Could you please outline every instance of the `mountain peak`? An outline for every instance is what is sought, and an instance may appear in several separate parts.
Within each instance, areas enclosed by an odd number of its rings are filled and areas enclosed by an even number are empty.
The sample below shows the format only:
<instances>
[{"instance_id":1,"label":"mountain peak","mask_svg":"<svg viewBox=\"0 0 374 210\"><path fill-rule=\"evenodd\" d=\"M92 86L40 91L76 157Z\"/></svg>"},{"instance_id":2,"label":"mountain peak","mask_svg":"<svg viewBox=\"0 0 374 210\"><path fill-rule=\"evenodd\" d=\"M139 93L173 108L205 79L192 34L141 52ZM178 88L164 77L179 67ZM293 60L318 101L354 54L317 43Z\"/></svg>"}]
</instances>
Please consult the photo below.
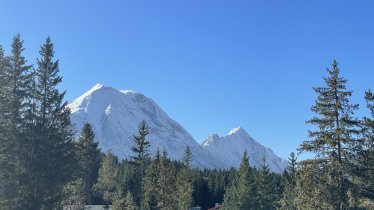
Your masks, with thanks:
<instances>
[{"instance_id":1,"label":"mountain peak","mask_svg":"<svg viewBox=\"0 0 374 210\"><path fill-rule=\"evenodd\" d=\"M242 127L238 127L236 128L232 128L234 129L230 130L229 135L228 133L229 136L234 135L247 134L247 133Z\"/></svg>"},{"instance_id":2,"label":"mountain peak","mask_svg":"<svg viewBox=\"0 0 374 210\"><path fill-rule=\"evenodd\" d=\"M282 172L286 166L285 162L280 158L274 154L272 150L262 145L251 137L242 127L238 127L231 130L228 135L222 137L211 135L203 142L202 147L215 159L220 161L224 168L239 167L242 155L243 155L244 151L247 151L250 159L250 164L258 169L263 163L263 157L266 157L267 163L271 171L278 173L282 173Z\"/></svg>"},{"instance_id":3,"label":"mountain peak","mask_svg":"<svg viewBox=\"0 0 374 210\"><path fill-rule=\"evenodd\" d=\"M71 120L75 127L77 135L87 121L91 124L95 132L96 137L103 152L110 150L120 158L126 158L132 154L131 147L133 143L133 135L137 133L138 127L138 123L144 120L148 123L150 133L147 137L151 143L150 153L155 154L158 148L163 148L167 150L170 158L176 160L181 160L186 146L190 146L194 159L192 163L194 167L211 168L222 168L239 167L241 158L245 148L249 152L251 163L257 167L261 164L264 153L269 159L269 166L272 171L280 173L284 168L281 162L282 160L278 158L269 150L252 139L244 129L240 127L232 129L227 136L221 137L216 134L210 135L203 145L199 145L187 131L182 126L172 119L151 99L138 92L127 90L118 90L111 87L98 83L85 93L72 102L68 106L71 111Z\"/></svg>"},{"instance_id":4,"label":"mountain peak","mask_svg":"<svg viewBox=\"0 0 374 210\"><path fill-rule=\"evenodd\" d=\"M85 92L87 93L91 93L99 90L109 89L111 90L115 90L115 89L109 86L106 86L100 83L95 84L89 91Z\"/></svg>"},{"instance_id":5,"label":"mountain peak","mask_svg":"<svg viewBox=\"0 0 374 210\"><path fill-rule=\"evenodd\" d=\"M203 148L205 146L207 146L214 141L219 139L221 137L217 134L212 134L208 136L208 137L202 144Z\"/></svg>"}]
</instances>

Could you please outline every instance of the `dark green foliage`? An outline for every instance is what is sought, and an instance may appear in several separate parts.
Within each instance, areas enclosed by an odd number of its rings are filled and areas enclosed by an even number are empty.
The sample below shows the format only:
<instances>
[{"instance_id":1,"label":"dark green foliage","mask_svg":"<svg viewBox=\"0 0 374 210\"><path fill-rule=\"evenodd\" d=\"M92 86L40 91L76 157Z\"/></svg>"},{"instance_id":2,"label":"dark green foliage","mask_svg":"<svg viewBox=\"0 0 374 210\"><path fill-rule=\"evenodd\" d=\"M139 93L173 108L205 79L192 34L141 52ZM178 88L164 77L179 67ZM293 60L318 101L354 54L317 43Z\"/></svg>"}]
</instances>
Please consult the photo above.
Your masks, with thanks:
<instances>
[{"instance_id":1,"label":"dark green foliage","mask_svg":"<svg viewBox=\"0 0 374 210\"><path fill-rule=\"evenodd\" d=\"M288 160L288 165L287 170L285 170L282 176L282 181L283 193L279 202L279 209L296 209L297 207L295 203L296 195L295 187L296 185L296 177L297 167L296 169L297 159L294 152L292 152Z\"/></svg>"},{"instance_id":2,"label":"dark green foliage","mask_svg":"<svg viewBox=\"0 0 374 210\"><path fill-rule=\"evenodd\" d=\"M193 181L193 191L192 195L194 206L198 205L203 209L207 209L213 207L217 203L222 203L224 194L226 188L232 184L236 176L237 172L235 169L225 170L221 170L216 169L210 170L206 169L202 170L197 169L193 169L192 175Z\"/></svg>"},{"instance_id":3,"label":"dark green foliage","mask_svg":"<svg viewBox=\"0 0 374 210\"><path fill-rule=\"evenodd\" d=\"M130 191L133 195L135 203L139 206L140 206L140 188L139 188L141 181L139 174L138 166L134 165L133 162L131 162L127 160L123 160L120 164L119 166L118 177L118 181L117 185L118 189L124 193L128 191Z\"/></svg>"},{"instance_id":4,"label":"dark green foliage","mask_svg":"<svg viewBox=\"0 0 374 210\"><path fill-rule=\"evenodd\" d=\"M143 203L143 199L144 191L143 187L144 183L145 171L147 167L147 163L149 160L149 155L150 157L149 151L150 143L146 139L146 137L149 133L149 129L145 121L143 120L138 126L138 135L133 137L134 144L131 149L134 154L135 155L131 157L133 161L133 163L137 166L136 170L137 169L139 174L138 176L140 180L137 182L139 191L140 192L136 193L136 197L139 198L139 203Z\"/></svg>"},{"instance_id":5,"label":"dark green foliage","mask_svg":"<svg viewBox=\"0 0 374 210\"><path fill-rule=\"evenodd\" d=\"M150 143L145 138L149 133L149 129L145 121L143 120L138 126L138 136L134 136L133 140L134 142L134 146L130 149L133 151L134 155L132 158L136 164L143 166L145 161L149 158L149 151Z\"/></svg>"},{"instance_id":6,"label":"dark green foliage","mask_svg":"<svg viewBox=\"0 0 374 210\"><path fill-rule=\"evenodd\" d=\"M167 153L165 149L160 159L159 175L159 179L157 183L158 194L157 203L157 208L161 210L171 210L176 209L176 203L177 205L175 192L176 192L175 180L176 174L176 168L168 159Z\"/></svg>"},{"instance_id":7,"label":"dark green foliage","mask_svg":"<svg viewBox=\"0 0 374 210\"><path fill-rule=\"evenodd\" d=\"M94 195L93 194L93 186L96 182L98 177L98 173L101 163L101 156L100 149L98 149L98 143L94 142L95 135L90 124L86 123L83 128L80 136L76 145L76 155L78 159L78 177L82 180L84 196L85 200L85 204L91 204L93 200Z\"/></svg>"},{"instance_id":8,"label":"dark green foliage","mask_svg":"<svg viewBox=\"0 0 374 210\"><path fill-rule=\"evenodd\" d=\"M192 205L192 195L193 189L191 173L191 168L190 163L192 159L192 154L190 148L190 147L187 146L184 153L182 170L180 168L177 178L177 197L178 209L183 210L188 210Z\"/></svg>"},{"instance_id":9,"label":"dark green foliage","mask_svg":"<svg viewBox=\"0 0 374 210\"><path fill-rule=\"evenodd\" d=\"M30 97L30 86L32 79L31 65L27 65L27 61L23 54L24 49L22 40L18 33L13 39L11 51L11 55L5 57L1 47L0 57L1 91L0 95L1 127L0 164L1 162L0 177L2 190L0 204L0 208L8 209L17 208L26 208L28 198L27 167L25 152L27 149L25 145L27 142L27 128L24 122L26 121L25 117L26 113L30 106L27 102Z\"/></svg>"},{"instance_id":10,"label":"dark green foliage","mask_svg":"<svg viewBox=\"0 0 374 210\"><path fill-rule=\"evenodd\" d=\"M276 188L274 184L274 182L268 166L265 159L259 170L256 178L257 192L257 209L262 210L268 210L275 209L276 206L275 203L277 199Z\"/></svg>"},{"instance_id":11,"label":"dark green foliage","mask_svg":"<svg viewBox=\"0 0 374 210\"><path fill-rule=\"evenodd\" d=\"M0 50L0 72L1 76L0 107L0 131L1 142L0 147L0 162L1 166L0 173L1 196L0 209L49 209L58 208L63 198L63 185L70 181L75 167L74 152L69 112L66 108L67 103L62 101L65 93L60 93L57 87L61 81L59 74L59 68L58 61L53 61L54 54L53 45L49 37L41 48L40 52L41 58L37 60L37 70L33 70L31 65L27 65L26 59L22 54L24 50L20 35L16 35L13 40L11 55L4 58L3 49Z\"/></svg>"},{"instance_id":12,"label":"dark green foliage","mask_svg":"<svg viewBox=\"0 0 374 210\"><path fill-rule=\"evenodd\" d=\"M62 101L66 92L59 93L58 86L62 79L59 75L59 62L53 60L54 56L53 44L48 36L40 51L41 58L37 60L37 68L35 73L37 82L35 88L35 124L33 131L35 132L31 141L32 145L29 149L30 159L32 162L32 173L31 180L33 199L35 205L33 209L51 209L57 207L63 195L62 191L64 184L71 180L76 161L74 158L74 145L72 139L72 133L70 121L70 111L66 108L67 102Z\"/></svg>"},{"instance_id":13,"label":"dark green foliage","mask_svg":"<svg viewBox=\"0 0 374 210\"><path fill-rule=\"evenodd\" d=\"M157 150L155 157L151 162L147 170L147 171L144 184L144 199L143 204L142 204L144 209L157 209L158 197L158 192L159 188L158 187L158 183L160 179L159 173L160 171L160 161L161 155L159 150Z\"/></svg>"}]
</instances>

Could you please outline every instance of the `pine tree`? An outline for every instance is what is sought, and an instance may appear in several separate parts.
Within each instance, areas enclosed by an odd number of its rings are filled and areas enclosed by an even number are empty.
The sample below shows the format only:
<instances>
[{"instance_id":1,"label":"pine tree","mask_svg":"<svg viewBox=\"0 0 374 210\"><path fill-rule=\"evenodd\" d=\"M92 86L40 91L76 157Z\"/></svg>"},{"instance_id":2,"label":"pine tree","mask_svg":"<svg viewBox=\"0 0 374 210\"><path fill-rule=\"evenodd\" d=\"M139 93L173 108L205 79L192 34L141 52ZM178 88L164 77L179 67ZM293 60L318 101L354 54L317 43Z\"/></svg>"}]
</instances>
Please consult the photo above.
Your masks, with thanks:
<instances>
[{"instance_id":1,"label":"pine tree","mask_svg":"<svg viewBox=\"0 0 374 210\"><path fill-rule=\"evenodd\" d=\"M87 122L83 127L81 134L76 145L77 147L78 166L79 176L82 180L84 188L85 204L91 204L93 195L92 188L95 183L96 183L101 162L101 156L100 149L98 149L98 143L94 141L95 135L93 131L92 126Z\"/></svg>"},{"instance_id":2,"label":"pine tree","mask_svg":"<svg viewBox=\"0 0 374 210\"><path fill-rule=\"evenodd\" d=\"M295 203L296 196L295 192L296 180L296 167L297 159L295 153L292 152L288 160L288 165L287 170L285 170L282 176L283 191L282 196L279 202L280 207L278 208L281 209L286 209L284 210L292 209L296 209L297 207Z\"/></svg>"},{"instance_id":3,"label":"pine tree","mask_svg":"<svg viewBox=\"0 0 374 210\"><path fill-rule=\"evenodd\" d=\"M258 199L258 209L261 210L269 210L274 209L276 208L275 203L276 202L275 187L273 183L269 167L266 163L266 160L264 159L262 164L257 175L257 179Z\"/></svg>"},{"instance_id":4,"label":"pine tree","mask_svg":"<svg viewBox=\"0 0 374 210\"><path fill-rule=\"evenodd\" d=\"M124 197L122 190L121 192L121 189L119 193L118 191L114 197L112 205L112 210L124 210L125 208L125 195Z\"/></svg>"},{"instance_id":5,"label":"pine tree","mask_svg":"<svg viewBox=\"0 0 374 210\"><path fill-rule=\"evenodd\" d=\"M179 173L178 172L177 183L177 193L178 209L183 210L187 210L191 208L192 202L192 197L193 189L191 173L191 166L190 166L192 158L192 153L189 146L187 146L184 152L183 161L183 166Z\"/></svg>"},{"instance_id":6,"label":"pine tree","mask_svg":"<svg viewBox=\"0 0 374 210\"><path fill-rule=\"evenodd\" d=\"M318 95L316 103L311 110L320 117L314 117L307 122L317 127L317 131L309 131L309 138L312 140L304 141L300 147L300 151L315 152L317 160L312 163L327 167L325 171L328 173L328 179L326 179L326 185L329 185L330 189L328 192L330 195L319 198L324 199L329 197L334 199L326 201L331 204L330 208L339 209L345 209L348 205L348 201L347 194L349 186L349 182L346 174L348 170L348 157L355 142L355 136L360 132L357 128L360 122L352 117L354 111L358 109L358 105L350 104L348 98L352 95L352 91L346 91L346 79L340 77L340 70L336 61L334 61L331 69L327 69L328 77L324 78L325 83L325 87L318 87L313 89Z\"/></svg>"},{"instance_id":7,"label":"pine tree","mask_svg":"<svg viewBox=\"0 0 374 210\"><path fill-rule=\"evenodd\" d=\"M99 170L99 174L97 183L94 186L95 191L101 195L106 205L107 204L111 204L117 191L117 172L118 174L117 160L110 150L109 150L105 156Z\"/></svg>"},{"instance_id":8,"label":"pine tree","mask_svg":"<svg viewBox=\"0 0 374 210\"><path fill-rule=\"evenodd\" d=\"M231 210L250 209L257 209L257 194L253 172L249 164L249 159L247 151L245 151L242 159L238 174L237 179L233 185L227 190L224 196L224 201L222 205L223 209Z\"/></svg>"},{"instance_id":9,"label":"pine tree","mask_svg":"<svg viewBox=\"0 0 374 210\"><path fill-rule=\"evenodd\" d=\"M127 192L125 199L125 203L124 208L125 206L124 210L136 210L137 208L133 198L133 196L131 192Z\"/></svg>"},{"instance_id":10,"label":"pine tree","mask_svg":"<svg viewBox=\"0 0 374 210\"><path fill-rule=\"evenodd\" d=\"M170 162L168 158L166 150L164 150L162 156L160 160L159 175L159 179L157 185L158 192L157 201L157 208L161 210L172 210L176 209L176 203L175 190L176 192L175 186L175 182L176 170L174 166L170 164Z\"/></svg>"},{"instance_id":11,"label":"pine tree","mask_svg":"<svg viewBox=\"0 0 374 210\"><path fill-rule=\"evenodd\" d=\"M13 37L11 56L4 57L3 49L0 49L0 59L1 87L0 97L1 127L1 135L0 162L1 166L0 173L1 186L2 190L0 204L0 208L9 209L19 209L26 208L29 195L27 173L26 159L25 154L27 150L25 146L28 142L26 138L26 128L24 124L24 117L26 112L29 108L27 101L29 97L30 84L32 79L31 65L27 65L27 59L22 55L24 51L22 37L18 34Z\"/></svg>"},{"instance_id":12,"label":"pine tree","mask_svg":"<svg viewBox=\"0 0 374 210\"><path fill-rule=\"evenodd\" d=\"M29 204L34 209L53 209L59 206L63 196L63 185L71 181L75 164L74 153L74 145L72 139L72 128L70 122L70 112L67 108L67 102L62 101L66 92L60 93L58 87L63 78L59 76L59 62L54 60L54 47L49 36L42 46L40 52L41 58L37 60L37 68L35 74L37 80L35 88L35 102L36 106L35 115L35 124L32 129L32 134L33 138L29 141L28 153L31 164L29 169L31 190L30 193L32 198Z\"/></svg>"},{"instance_id":13,"label":"pine tree","mask_svg":"<svg viewBox=\"0 0 374 210\"><path fill-rule=\"evenodd\" d=\"M144 191L143 187L144 183L144 179L146 167L146 165L149 160L149 155L150 157L149 151L150 143L146 139L146 137L149 133L149 129L145 121L143 120L138 126L138 135L133 137L134 145L131 149L134 154L134 156L130 157L133 159L133 163L137 166L138 166L139 172L139 176L140 180L139 183L139 187L140 191L138 196L136 196L140 198L140 204L144 203L143 199Z\"/></svg>"}]
</instances>

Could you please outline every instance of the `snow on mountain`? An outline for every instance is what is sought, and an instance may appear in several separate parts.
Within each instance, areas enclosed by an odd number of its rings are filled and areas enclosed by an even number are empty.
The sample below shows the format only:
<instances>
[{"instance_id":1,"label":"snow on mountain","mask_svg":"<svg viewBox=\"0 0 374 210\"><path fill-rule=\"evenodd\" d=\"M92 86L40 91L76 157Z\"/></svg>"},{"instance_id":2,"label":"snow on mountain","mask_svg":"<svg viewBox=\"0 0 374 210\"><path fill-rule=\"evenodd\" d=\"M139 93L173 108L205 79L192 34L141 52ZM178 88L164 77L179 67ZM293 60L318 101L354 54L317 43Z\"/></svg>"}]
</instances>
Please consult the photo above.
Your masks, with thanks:
<instances>
[{"instance_id":1,"label":"snow on mountain","mask_svg":"<svg viewBox=\"0 0 374 210\"><path fill-rule=\"evenodd\" d=\"M272 171L280 173L285 167L284 162L273 153L270 149L266 148L254 140L242 128L233 129L228 136L222 137L215 135L210 136L201 147L183 127L173 120L151 99L139 93L127 90L121 91L100 84L96 84L95 86L68 105L71 111L71 119L76 129L77 137L85 122L89 122L92 126L96 135L96 139L104 152L110 149L120 158L129 158L132 154L131 149L133 136L137 134L138 129L138 125L142 120L146 121L150 129L150 133L147 137L151 144L151 153L154 154L158 148L161 150L165 148L172 159L181 160L186 146L190 146L193 156L192 164L197 167L206 168L227 168L239 166L244 151L246 148L250 156L250 163L258 167L262 163L262 159L266 154L267 161Z\"/></svg>"},{"instance_id":2,"label":"snow on mountain","mask_svg":"<svg viewBox=\"0 0 374 210\"><path fill-rule=\"evenodd\" d=\"M231 130L227 136L221 137L216 134L210 136L202 143L202 147L212 156L216 159L220 159L221 167L226 168L235 167L239 167L244 151L247 150L249 156L250 164L258 169L264 162L264 158L269 166L270 170L277 173L281 173L287 165L286 161L278 157L274 153L271 149L265 147L253 139L244 129L239 127Z\"/></svg>"},{"instance_id":3,"label":"snow on mountain","mask_svg":"<svg viewBox=\"0 0 374 210\"><path fill-rule=\"evenodd\" d=\"M130 148L133 144L133 136L137 134L138 129L138 125L143 119L147 122L150 132L147 138L151 144L150 150L153 155L159 147L160 150L166 149L170 158L174 159L181 160L186 146L190 146L193 154L193 165L199 167L219 167L214 161L181 125L169 118L167 114L152 100L139 93L132 91L120 91L98 84L68 105L71 111L71 119L76 129L78 135L84 124L88 122L92 125L100 146L104 152L111 149L115 155L121 158L128 158L133 155Z\"/></svg>"}]
</instances>

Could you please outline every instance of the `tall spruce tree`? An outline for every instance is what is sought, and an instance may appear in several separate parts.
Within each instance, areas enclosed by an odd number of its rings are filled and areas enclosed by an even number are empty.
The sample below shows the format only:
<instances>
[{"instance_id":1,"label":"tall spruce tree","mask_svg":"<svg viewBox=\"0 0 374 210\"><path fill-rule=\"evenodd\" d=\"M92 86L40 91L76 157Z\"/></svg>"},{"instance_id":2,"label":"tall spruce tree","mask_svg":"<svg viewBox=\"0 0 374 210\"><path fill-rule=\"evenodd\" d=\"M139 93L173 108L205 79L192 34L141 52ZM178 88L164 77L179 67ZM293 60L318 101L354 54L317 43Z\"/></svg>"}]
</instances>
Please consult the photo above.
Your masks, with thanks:
<instances>
[{"instance_id":1,"label":"tall spruce tree","mask_svg":"<svg viewBox=\"0 0 374 210\"><path fill-rule=\"evenodd\" d=\"M0 179L2 182L2 198L0 202L0 208L9 209L22 209L27 207L29 192L28 187L29 187L27 175L28 175L26 162L27 158L25 155L27 151L26 146L27 141L26 136L26 127L24 123L24 119L29 106L27 100L30 96L30 86L32 78L32 65L27 65L27 61L23 54L24 49L21 37L18 33L13 39L11 52L10 56L5 57L2 48L0 54L1 80L0 106L1 116L1 136L0 161L2 166L0 170Z\"/></svg>"},{"instance_id":2,"label":"tall spruce tree","mask_svg":"<svg viewBox=\"0 0 374 210\"><path fill-rule=\"evenodd\" d=\"M347 194L349 186L349 182L346 174L348 170L348 158L355 141L355 136L360 132L357 128L360 122L353 117L354 111L358 109L358 105L349 103L349 98L352 94L352 91L346 91L346 84L347 80L340 76L340 70L337 63L334 59L331 69L327 69L328 76L324 78L325 86L314 88L314 90L318 95L316 103L311 110L318 115L306 122L317 127L316 131L309 131L309 140L303 142L300 147L300 151L312 152L316 152L316 159L312 164L320 164L320 166L327 166L328 178L325 183L331 188L328 192L332 196L323 196L321 199L328 197L334 198L326 202L331 204L330 208L337 209L344 209L348 207L348 201Z\"/></svg>"},{"instance_id":3,"label":"tall spruce tree","mask_svg":"<svg viewBox=\"0 0 374 210\"><path fill-rule=\"evenodd\" d=\"M98 177L98 173L101 163L101 153L98 147L98 143L94 141L95 135L91 125L87 123L83 126L81 134L76 145L77 147L78 169L79 173L78 177L82 179L83 189L85 201L85 204L91 204L93 197L93 186L96 182Z\"/></svg>"},{"instance_id":4,"label":"tall spruce tree","mask_svg":"<svg viewBox=\"0 0 374 210\"><path fill-rule=\"evenodd\" d=\"M286 209L284 210L291 209L296 209L297 207L295 203L296 193L295 194L296 178L296 170L297 159L295 153L292 152L288 160L288 164L287 168L282 175L282 179L283 191L281 198L279 202L279 209Z\"/></svg>"},{"instance_id":5,"label":"tall spruce tree","mask_svg":"<svg viewBox=\"0 0 374 210\"><path fill-rule=\"evenodd\" d=\"M191 150L189 146L187 146L184 152L183 160L183 164L182 168L179 172L177 178L177 195L178 209L183 210L187 210L191 208L192 204L193 183L192 182L191 171L192 173L191 166L192 154Z\"/></svg>"},{"instance_id":6,"label":"tall spruce tree","mask_svg":"<svg viewBox=\"0 0 374 210\"><path fill-rule=\"evenodd\" d=\"M176 205L177 204L176 199L175 193L176 189L175 183L176 171L175 167L171 164L170 165L170 161L168 158L167 152L164 148L162 156L160 160L159 175L159 179L157 185L158 193L157 204L157 208L161 210L173 210L177 208Z\"/></svg>"},{"instance_id":7,"label":"tall spruce tree","mask_svg":"<svg viewBox=\"0 0 374 210\"><path fill-rule=\"evenodd\" d=\"M41 57L37 61L37 68L35 74L37 82L35 88L35 101L36 105L34 133L38 135L33 135L32 144L30 148L30 159L32 162L32 176L30 177L32 189L32 209L53 209L59 206L63 196L63 185L72 180L73 169L75 169L74 148L72 137L72 129L70 121L70 112L67 108L67 103L64 99L65 92L60 92L57 86L61 83L62 78L59 74L59 60L54 61L54 46L49 36L39 51Z\"/></svg>"},{"instance_id":8,"label":"tall spruce tree","mask_svg":"<svg viewBox=\"0 0 374 210\"><path fill-rule=\"evenodd\" d=\"M139 181L139 187L140 191L136 197L138 197L140 201L138 202L141 204L143 203L143 199L144 191L143 187L144 183L145 171L147 166L147 162L149 162L150 156L149 152L150 142L146 140L146 136L149 134L149 130L148 126L144 120L143 119L138 126L138 135L133 136L133 140L134 144L131 149L134 154L131 158L132 158L134 164L138 166L140 180Z\"/></svg>"},{"instance_id":9,"label":"tall spruce tree","mask_svg":"<svg viewBox=\"0 0 374 210\"><path fill-rule=\"evenodd\" d=\"M258 172L256 181L257 185L258 195L258 205L257 209L262 210L268 210L275 209L276 207L275 202L276 204L275 186L274 186L270 170L268 164L266 164L266 160L264 157L263 163L260 168Z\"/></svg>"}]
</instances>

